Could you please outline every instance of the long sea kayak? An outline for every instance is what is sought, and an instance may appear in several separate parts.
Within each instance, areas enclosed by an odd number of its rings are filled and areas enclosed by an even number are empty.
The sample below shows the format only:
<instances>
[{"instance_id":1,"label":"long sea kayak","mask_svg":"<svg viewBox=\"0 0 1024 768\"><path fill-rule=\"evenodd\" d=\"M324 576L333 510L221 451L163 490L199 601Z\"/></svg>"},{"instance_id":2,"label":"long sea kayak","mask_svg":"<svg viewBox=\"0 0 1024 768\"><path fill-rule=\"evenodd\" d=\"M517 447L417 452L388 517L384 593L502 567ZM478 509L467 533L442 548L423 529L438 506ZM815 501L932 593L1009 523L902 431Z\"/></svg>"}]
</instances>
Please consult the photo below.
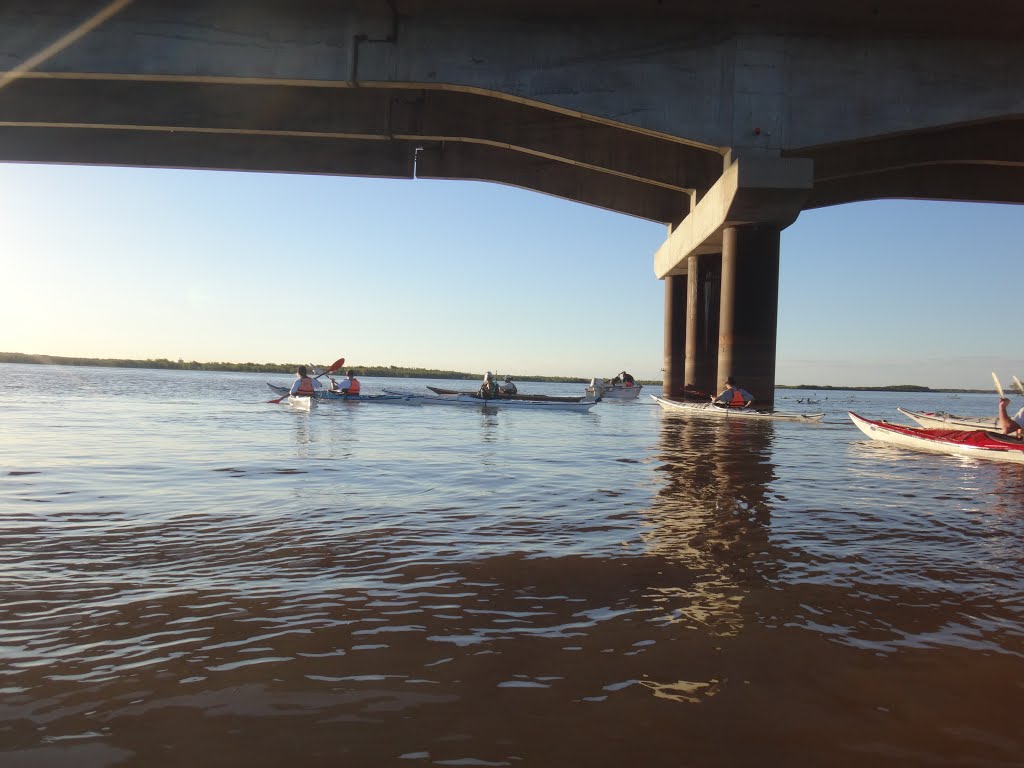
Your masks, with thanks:
<instances>
[{"instance_id":1,"label":"long sea kayak","mask_svg":"<svg viewBox=\"0 0 1024 768\"><path fill-rule=\"evenodd\" d=\"M850 419L869 438L885 443L918 450L996 461L1024 463L1024 441L1004 435L984 430L932 429L908 427L883 421L874 421L864 418L853 412L848 412Z\"/></svg>"},{"instance_id":2,"label":"long sea kayak","mask_svg":"<svg viewBox=\"0 0 1024 768\"><path fill-rule=\"evenodd\" d=\"M584 396L557 396L545 395L523 394L518 393L511 395L500 394L497 399L563 402L579 402L583 400ZM426 387L437 395L455 395L476 396L476 391L464 391L428 386Z\"/></svg>"},{"instance_id":3,"label":"long sea kayak","mask_svg":"<svg viewBox=\"0 0 1024 768\"><path fill-rule=\"evenodd\" d=\"M977 416L958 416L940 411L936 412L917 412L897 407L898 411L925 428L934 429L945 429L969 431L985 430L989 431L998 430L998 424L996 419Z\"/></svg>"},{"instance_id":4,"label":"long sea kayak","mask_svg":"<svg viewBox=\"0 0 1024 768\"><path fill-rule=\"evenodd\" d=\"M473 396L462 395L446 396L404 395L417 405L436 405L477 408L484 409L558 411L587 411L598 403L594 400L583 400L575 402L525 400L493 399L484 399ZM391 392L385 389L387 394L401 394Z\"/></svg>"},{"instance_id":5,"label":"long sea kayak","mask_svg":"<svg viewBox=\"0 0 1024 768\"><path fill-rule=\"evenodd\" d=\"M405 394L361 395L351 396L329 390L319 390L311 397L318 401L331 401L357 403L363 403L367 402L380 403L413 404L410 400L413 396ZM273 385L268 382L267 386L278 395L287 395L290 391L288 387Z\"/></svg>"},{"instance_id":6,"label":"long sea kayak","mask_svg":"<svg viewBox=\"0 0 1024 768\"><path fill-rule=\"evenodd\" d=\"M824 413L805 413L760 410L753 408L742 407L738 408L717 406L709 402L690 402L673 400L651 395L654 400L665 409L670 411L719 418L765 419L774 420L804 422L819 422L824 418Z\"/></svg>"}]
</instances>

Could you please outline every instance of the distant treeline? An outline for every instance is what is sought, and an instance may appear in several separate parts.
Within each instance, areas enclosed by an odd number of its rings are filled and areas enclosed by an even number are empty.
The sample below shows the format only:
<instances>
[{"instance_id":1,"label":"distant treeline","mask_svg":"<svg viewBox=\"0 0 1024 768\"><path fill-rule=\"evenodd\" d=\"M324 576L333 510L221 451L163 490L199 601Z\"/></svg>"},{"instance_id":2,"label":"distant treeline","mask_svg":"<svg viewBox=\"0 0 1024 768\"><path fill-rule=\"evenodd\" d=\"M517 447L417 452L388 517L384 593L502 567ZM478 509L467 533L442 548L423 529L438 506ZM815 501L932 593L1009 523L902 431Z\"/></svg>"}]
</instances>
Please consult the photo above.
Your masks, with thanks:
<instances>
[{"instance_id":1,"label":"distant treeline","mask_svg":"<svg viewBox=\"0 0 1024 768\"><path fill-rule=\"evenodd\" d=\"M207 371L226 371L264 373L294 373L299 363L255 363L206 362L160 359L134 360L129 359L85 358L0 352L0 363L14 363L80 366ZM395 366L345 365L358 371L359 375L371 377L416 378L466 380L480 380L484 374L446 370ZM515 380L524 381L566 383L589 383L589 378L554 376L518 375L511 373ZM645 384L660 384L660 381L640 381ZM325 370L331 363L317 364Z\"/></svg>"},{"instance_id":2,"label":"distant treeline","mask_svg":"<svg viewBox=\"0 0 1024 768\"><path fill-rule=\"evenodd\" d=\"M991 390L963 389L934 389L923 386L906 384L871 387L816 385L801 384L789 386L785 385L776 385L777 389L819 390L828 391L876 391L881 392L954 393L987 393Z\"/></svg>"}]
</instances>

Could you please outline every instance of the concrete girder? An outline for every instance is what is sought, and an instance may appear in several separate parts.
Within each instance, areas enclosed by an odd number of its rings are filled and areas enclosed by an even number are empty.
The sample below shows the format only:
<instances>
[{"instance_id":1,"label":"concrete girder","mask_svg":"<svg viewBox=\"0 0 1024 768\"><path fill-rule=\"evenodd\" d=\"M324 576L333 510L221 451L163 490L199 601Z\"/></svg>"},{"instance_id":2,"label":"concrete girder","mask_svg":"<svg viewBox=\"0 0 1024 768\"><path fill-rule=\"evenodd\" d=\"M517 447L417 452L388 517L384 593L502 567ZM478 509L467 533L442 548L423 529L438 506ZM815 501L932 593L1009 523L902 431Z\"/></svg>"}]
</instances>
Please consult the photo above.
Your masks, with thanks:
<instances>
[{"instance_id":1,"label":"concrete girder","mask_svg":"<svg viewBox=\"0 0 1024 768\"><path fill-rule=\"evenodd\" d=\"M1024 166L953 164L936 164L885 171L867 175L817 182L804 204L805 210L860 201L884 199L909 199L1024 204Z\"/></svg>"},{"instance_id":2,"label":"concrete girder","mask_svg":"<svg viewBox=\"0 0 1024 768\"><path fill-rule=\"evenodd\" d=\"M735 160L657 251L654 260L654 271L659 280L669 275L687 273L687 256L722 252L724 229L749 224L769 224L779 229L785 228L796 219L813 187L813 163L805 159L776 159L752 157L742 157Z\"/></svg>"},{"instance_id":3,"label":"concrete girder","mask_svg":"<svg viewBox=\"0 0 1024 768\"><path fill-rule=\"evenodd\" d=\"M374 88L236 81L213 82L163 78L109 78L25 76L7 85L0 100L0 123L62 124L130 127L195 128L229 131L273 131L333 135L339 138L391 138L433 141L467 141L494 144L678 190L708 188L721 169L721 154L626 128L500 98L496 95L437 89Z\"/></svg>"},{"instance_id":4,"label":"concrete girder","mask_svg":"<svg viewBox=\"0 0 1024 768\"><path fill-rule=\"evenodd\" d=\"M413 179L415 142L363 140L340 141L327 138L178 131L102 130L87 128L60 128L0 126L0 162L21 162L271 172L358 176Z\"/></svg>"},{"instance_id":5,"label":"concrete girder","mask_svg":"<svg viewBox=\"0 0 1024 768\"><path fill-rule=\"evenodd\" d=\"M479 144L453 142L425 147L418 155L416 174L418 178L434 178L490 181L542 192L563 198L654 221L669 221L688 205L689 197L687 193L639 183L627 178L599 173L585 168L552 161L541 157L519 155L497 147Z\"/></svg>"},{"instance_id":6,"label":"concrete girder","mask_svg":"<svg viewBox=\"0 0 1024 768\"><path fill-rule=\"evenodd\" d=\"M786 157L804 157L814 160L815 179L817 183L931 164L962 163L966 164L1024 166L1024 116L978 124L955 126L903 135L890 136L843 144L794 150L783 153Z\"/></svg>"}]
</instances>

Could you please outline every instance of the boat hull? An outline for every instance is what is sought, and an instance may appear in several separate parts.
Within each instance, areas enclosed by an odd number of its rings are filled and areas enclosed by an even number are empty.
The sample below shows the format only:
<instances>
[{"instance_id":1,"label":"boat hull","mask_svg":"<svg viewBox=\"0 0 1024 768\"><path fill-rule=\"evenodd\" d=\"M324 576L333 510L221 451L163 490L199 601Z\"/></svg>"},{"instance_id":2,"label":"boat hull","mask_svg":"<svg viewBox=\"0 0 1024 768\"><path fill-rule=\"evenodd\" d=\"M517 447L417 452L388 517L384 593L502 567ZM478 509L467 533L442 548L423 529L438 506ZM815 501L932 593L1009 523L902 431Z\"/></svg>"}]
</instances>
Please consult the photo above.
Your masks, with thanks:
<instances>
[{"instance_id":1,"label":"boat hull","mask_svg":"<svg viewBox=\"0 0 1024 768\"><path fill-rule=\"evenodd\" d=\"M584 412L596 405L598 401L590 400L583 400L579 402L493 399L488 400L466 395L444 396L408 395L415 404L422 405L436 405L456 407L465 407L492 410L498 410L573 411Z\"/></svg>"},{"instance_id":2,"label":"boat hull","mask_svg":"<svg viewBox=\"0 0 1024 768\"><path fill-rule=\"evenodd\" d=\"M651 395L654 400L666 410L716 418L739 419L752 419L816 423L823 419L825 413L815 413L805 414L792 412L772 411L761 411L751 408L736 408L715 406L708 402L697 403L671 400Z\"/></svg>"},{"instance_id":3,"label":"boat hull","mask_svg":"<svg viewBox=\"0 0 1024 768\"><path fill-rule=\"evenodd\" d=\"M930 429L947 429L965 431L998 431L998 424L996 418L972 417L963 417L943 412L916 412L898 407L898 411L922 427Z\"/></svg>"},{"instance_id":4,"label":"boat hull","mask_svg":"<svg viewBox=\"0 0 1024 768\"><path fill-rule=\"evenodd\" d=\"M400 394L364 395L350 396L328 390L322 390L316 392L312 399L319 401L332 401L354 403L364 403L368 402L377 403L416 404L409 402L412 395ZM271 390L280 395L288 395L289 388L266 383Z\"/></svg>"},{"instance_id":5,"label":"boat hull","mask_svg":"<svg viewBox=\"0 0 1024 768\"><path fill-rule=\"evenodd\" d=\"M604 400L635 400L644 386L637 384L630 387L619 385L607 385L603 387L597 388L590 386L585 389L587 395L591 397L599 397Z\"/></svg>"},{"instance_id":6,"label":"boat hull","mask_svg":"<svg viewBox=\"0 0 1024 768\"><path fill-rule=\"evenodd\" d=\"M853 412L848 412L850 419L869 438L884 443L922 451L1004 462L1024 463L1024 441L983 430L932 429L908 427L887 422L866 419Z\"/></svg>"},{"instance_id":7,"label":"boat hull","mask_svg":"<svg viewBox=\"0 0 1024 768\"><path fill-rule=\"evenodd\" d=\"M567 402L579 402L583 400L583 396L576 397L568 396L532 395L522 394L518 394L511 395L499 395L499 399L538 401ZM436 394L441 395L456 395L475 396L476 393L471 391L464 391L428 386L427 388Z\"/></svg>"}]
</instances>

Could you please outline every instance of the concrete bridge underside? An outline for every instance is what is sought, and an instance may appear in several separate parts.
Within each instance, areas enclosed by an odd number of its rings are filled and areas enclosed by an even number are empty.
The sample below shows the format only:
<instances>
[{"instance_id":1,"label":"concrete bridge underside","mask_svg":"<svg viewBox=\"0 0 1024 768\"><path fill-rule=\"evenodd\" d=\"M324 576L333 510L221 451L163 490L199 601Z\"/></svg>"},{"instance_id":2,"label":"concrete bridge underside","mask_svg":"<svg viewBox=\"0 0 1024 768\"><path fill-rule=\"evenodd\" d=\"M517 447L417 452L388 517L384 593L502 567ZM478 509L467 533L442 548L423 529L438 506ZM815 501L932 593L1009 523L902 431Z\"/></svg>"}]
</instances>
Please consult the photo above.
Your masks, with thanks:
<instances>
[{"instance_id":1,"label":"concrete bridge underside","mask_svg":"<svg viewBox=\"0 0 1024 768\"><path fill-rule=\"evenodd\" d=\"M119 165L414 178L472 179L508 184L664 223L670 234L654 258L655 275L666 282L665 386L675 396L689 383L708 392L733 373L767 405L773 402L780 231L808 208L889 197L1024 203L1024 77L1019 42L1024 6L1014 0L978 0L969 11L924 14L917 0L838 4L807 0L775 0L771 3L637 0L626 13L611 0L417 1L127 0L12 0L0 6L0 161Z\"/></svg>"}]
</instances>

